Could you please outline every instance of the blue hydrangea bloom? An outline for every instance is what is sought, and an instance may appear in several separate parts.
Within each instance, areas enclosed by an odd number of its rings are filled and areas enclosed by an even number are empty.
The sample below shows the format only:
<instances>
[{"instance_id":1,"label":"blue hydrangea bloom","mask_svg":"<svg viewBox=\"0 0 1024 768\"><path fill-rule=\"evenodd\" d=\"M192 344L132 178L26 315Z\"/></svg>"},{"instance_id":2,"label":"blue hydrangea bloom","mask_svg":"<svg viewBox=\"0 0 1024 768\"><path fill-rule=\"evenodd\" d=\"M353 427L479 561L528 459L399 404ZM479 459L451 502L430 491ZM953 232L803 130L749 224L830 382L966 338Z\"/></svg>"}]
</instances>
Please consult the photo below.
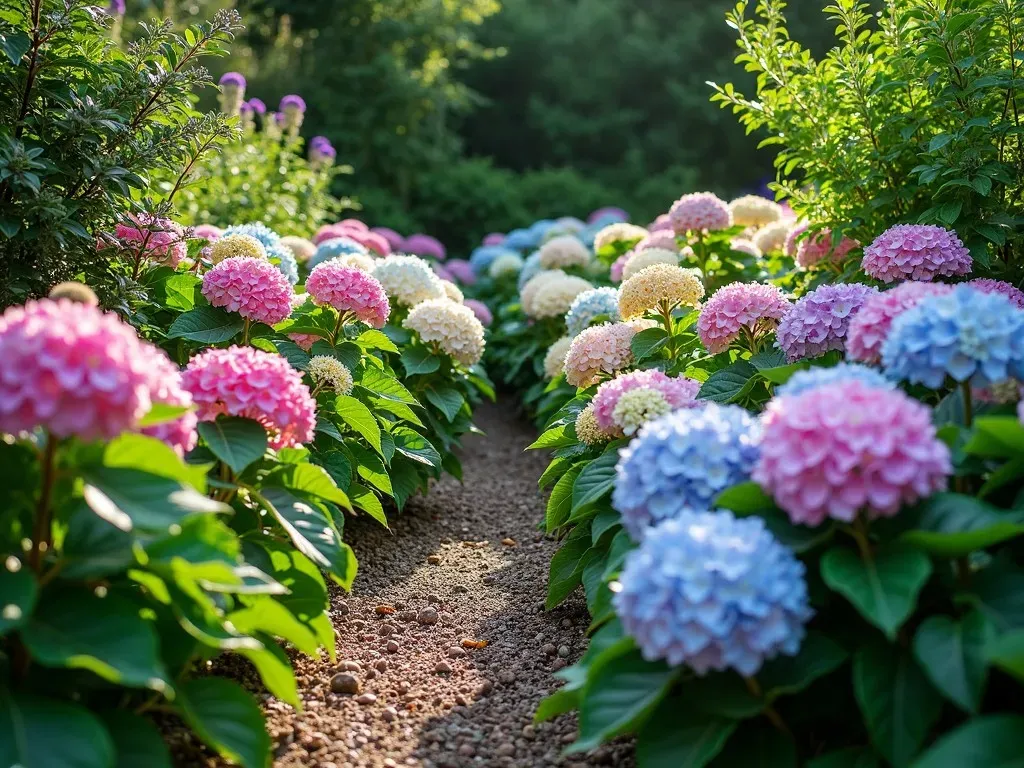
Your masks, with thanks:
<instances>
[{"instance_id":1,"label":"blue hydrangea bloom","mask_svg":"<svg viewBox=\"0 0 1024 768\"><path fill-rule=\"evenodd\" d=\"M812 617L803 564L766 529L763 519L756 517L736 518L728 511L690 512L649 529L639 548L628 554L619 579L621 590L613 596L613 604L626 632L634 638L645 660L663 660L673 666L685 664L700 676L712 670L732 669L744 676L756 675L764 662L779 655L796 656L805 635L804 625Z\"/></svg>"},{"instance_id":2,"label":"blue hydrangea bloom","mask_svg":"<svg viewBox=\"0 0 1024 768\"><path fill-rule=\"evenodd\" d=\"M287 246L277 243L266 247L267 253L270 258L278 260L277 266L286 277L292 285L297 284L299 279L298 266L294 253Z\"/></svg>"},{"instance_id":3,"label":"blue hydrangea bloom","mask_svg":"<svg viewBox=\"0 0 1024 768\"><path fill-rule=\"evenodd\" d=\"M915 306L896 317L882 348L882 362L885 373L894 380L919 383L932 388L941 388L947 375L958 382L967 382L976 387L988 387L1011 378L1024 379L1024 310L1018 309L1002 294L985 294L967 285L959 285L951 292L924 298Z\"/></svg>"},{"instance_id":4,"label":"blue hydrangea bloom","mask_svg":"<svg viewBox=\"0 0 1024 768\"><path fill-rule=\"evenodd\" d=\"M599 226L589 225L587 227L580 231L577 235L582 242L590 249L593 250L595 238L598 232L603 229L604 225Z\"/></svg>"},{"instance_id":5,"label":"blue hydrangea bloom","mask_svg":"<svg viewBox=\"0 0 1024 768\"><path fill-rule=\"evenodd\" d=\"M247 224L229 226L224 232L223 236L235 234L242 234L251 236L258 240L267 248L277 245L281 239L279 234L261 222L252 222Z\"/></svg>"},{"instance_id":6,"label":"blue hydrangea bloom","mask_svg":"<svg viewBox=\"0 0 1024 768\"><path fill-rule=\"evenodd\" d=\"M364 246L348 237L342 236L326 240L319 245L315 253L307 265L310 270L321 263L340 256L355 253L369 255L368 249Z\"/></svg>"},{"instance_id":7,"label":"blue hydrangea bloom","mask_svg":"<svg viewBox=\"0 0 1024 768\"><path fill-rule=\"evenodd\" d=\"M540 261L541 256L539 251L535 251L526 258L519 274L517 287L520 292L527 282L539 272L542 268Z\"/></svg>"},{"instance_id":8,"label":"blue hydrangea bloom","mask_svg":"<svg viewBox=\"0 0 1024 768\"><path fill-rule=\"evenodd\" d=\"M663 520L677 517L684 512L710 510L716 496L725 489L748 479L759 456L760 425L748 412L739 406L709 403L703 406L678 410L646 424L629 446L621 450L612 502L615 508L621 513L624 527L635 540L640 540L646 528Z\"/></svg>"},{"instance_id":9,"label":"blue hydrangea bloom","mask_svg":"<svg viewBox=\"0 0 1024 768\"><path fill-rule=\"evenodd\" d=\"M620 318L618 305L619 297L618 289L607 287L603 287L585 291L577 296L572 303L566 317L566 323L569 337L574 337L590 326L597 317L604 315L609 322L618 322Z\"/></svg>"},{"instance_id":10,"label":"blue hydrangea bloom","mask_svg":"<svg viewBox=\"0 0 1024 768\"><path fill-rule=\"evenodd\" d=\"M533 223L527 230L535 241L531 248L536 248L542 243L550 230L556 226L556 222L552 220L542 219Z\"/></svg>"},{"instance_id":11,"label":"blue hydrangea bloom","mask_svg":"<svg viewBox=\"0 0 1024 768\"><path fill-rule=\"evenodd\" d=\"M795 372L788 381L776 389L776 396L792 396L830 384L854 380L860 381L869 386L891 390L895 389L895 384L880 372L862 364L842 362L833 367L816 367Z\"/></svg>"},{"instance_id":12,"label":"blue hydrangea bloom","mask_svg":"<svg viewBox=\"0 0 1024 768\"><path fill-rule=\"evenodd\" d=\"M480 246L474 249L470 256L469 262L475 273L478 275L486 274L492 262L499 256L505 253L517 253L503 245L491 245L489 246Z\"/></svg>"},{"instance_id":13,"label":"blue hydrangea bloom","mask_svg":"<svg viewBox=\"0 0 1024 768\"><path fill-rule=\"evenodd\" d=\"M533 249L537 247L539 243L539 238L535 238L533 234L527 229L515 229L508 233L503 244L505 247L521 251L525 251Z\"/></svg>"}]
</instances>

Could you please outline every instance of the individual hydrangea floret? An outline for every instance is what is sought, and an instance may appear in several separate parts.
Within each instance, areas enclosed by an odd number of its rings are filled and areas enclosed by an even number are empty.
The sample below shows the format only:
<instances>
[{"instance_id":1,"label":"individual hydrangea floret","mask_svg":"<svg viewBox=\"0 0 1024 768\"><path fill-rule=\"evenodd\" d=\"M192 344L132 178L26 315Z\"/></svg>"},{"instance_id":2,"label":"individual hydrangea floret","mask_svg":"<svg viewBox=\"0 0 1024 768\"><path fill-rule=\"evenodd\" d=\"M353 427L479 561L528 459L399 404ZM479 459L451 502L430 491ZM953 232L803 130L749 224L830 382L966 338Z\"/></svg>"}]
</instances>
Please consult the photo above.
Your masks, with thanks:
<instances>
[{"instance_id":1,"label":"individual hydrangea floret","mask_svg":"<svg viewBox=\"0 0 1024 768\"><path fill-rule=\"evenodd\" d=\"M670 413L673 409L662 393L656 389L640 388L623 393L616 404L613 414L613 421L624 436L632 436L644 423Z\"/></svg>"},{"instance_id":2,"label":"individual hydrangea floret","mask_svg":"<svg viewBox=\"0 0 1024 768\"><path fill-rule=\"evenodd\" d=\"M393 255L377 262L372 275L381 283L389 297L399 304L410 308L423 301L435 299L445 299L446 295L441 280L426 261L415 256L401 255Z\"/></svg>"},{"instance_id":3,"label":"individual hydrangea floret","mask_svg":"<svg viewBox=\"0 0 1024 768\"><path fill-rule=\"evenodd\" d=\"M868 297L850 321L847 334L846 349L847 355L850 359L869 364L878 364L881 360L881 349L889 333L893 320L908 309L914 306L924 297L949 292L953 288L945 284L909 281Z\"/></svg>"},{"instance_id":4,"label":"individual hydrangea floret","mask_svg":"<svg viewBox=\"0 0 1024 768\"><path fill-rule=\"evenodd\" d=\"M618 305L618 290L610 287L604 287L583 291L573 301L566 316L566 323L569 336L574 337L594 323L597 318L603 317L605 321L616 322L620 321Z\"/></svg>"},{"instance_id":5,"label":"individual hydrangea floret","mask_svg":"<svg viewBox=\"0 0 1024 768\"><path fill-rule=\"evenodd\" d=\"M851 251L860 246L857 241L843 235L837 244L833 244L833 233L828 227L809 235L795 243L795 260L797 265L806 269L821 263L841 263ZM807 229L805 226L801 233Z\"/></svg>"},{"instance_id":6,"label":"individual hydrangea floret","mask_svg":"<svg viewBox=\"0 0 1024 768\"><path fill-rule=\"evenodd\" d=\"M700 280L692 270L667 264L657 264L645 268L624 282L620 290L620 314L625 320L643 316L647 312L662 308L671 309L679 305L698 307L704 295L704 287Z\"/></svg>"},{"instance_id":7,"label":"individual hydrangea floret","mask_svg":"<svg viewBox=\"0 0 1024 768\"><path fill-rule=\"evenodd\" d=\"M488 274L492 279L497 280L518 275L524 264L523 257L516 252L512 251L507 251L498 255L490 264L487 270Z\"/></svg>"},{"instance_id":8,"label":"individual hydrangea floret","mask_svg":"<svg viewBox=\"0 0 1024 768\"><path fill-rule=\"evenodd\" d=\"M894 226L884 232L865 249L862 266L866 274L884 282L909 279L930 282L938 277L949 277L969 274L972 268L972 256L955 232L933 225L902 224Z\"/></svg>"},{"instance_id":9,"label":"individual hydrangea floret","mask_svg":"<svg viewBox=\"0 0 1024 768\"><path fill-rule=\"evenodd\" d=\"M586 329L572 339L564 360L564 370L567 382L572 386L587 387L597 382L602 374L612 375L634 363L630 343L638 330L628 323L606 323Z\"/></svg>"},{"instance_id":10,"label":"individual hydrangea floret","mask_svg":"<svg viewBox=\"0 0 1024 768\"><path fill-rule=\"evenodd\" d=\"M615 508L621 513L624 527L635 540L642 540L645 529L663 520L678 517L683 513L710 509L716 496L726 488L748 480L759 454L760 426L747 411L737 406L710 403L702 407L681 409L645 425L631 444L622 450L616 470L617 475L612 501Z\"/></svg>"},{"instance_id":11,"label":"individual hydrangea floret","mask_svg":"<svg viewBox=\"0 0 1024 768\"><path fill-rule=\"evenodd\" d=\"M773 331L792 306L781 290L775 286L753 283L732 283L717 290L701 309L697 324L697 332L703 344L713 355L723 351L744 334L757 345L761 338Z\"/></svg>"},{"instance_id":12,"label":"individual hydrangea floret","mask_svg":"<svg viewBox=\"0 0 1024 768\"><path fill-rule=\"evenodd\" d=\"M882 347L882 364L887 376L895 380L921 384L934 389L941 387L947 376L958 382L967 382L976 387L990 387L1011 378L1024 380L1024 310L1017 309L1008 298L998 293L986 294L967 285L959 285L949 292L926 297L896 318Z\"/></svg>"},{"instance_id":13,"label":"individual hydrangea floret","mask_svg":"<svg viewBox=\"0 0 1024 768\"><path fill-rule=\"evenodd\" d=\"M853 283L821 286L799 300L781 320L777 329L777 345L784 351L789 362L819 357L832 350L843 350L849 325L852 317L868 298L878 293L876 288L860 284Z\"/></svg>"},{"instance_id":14,"label":"individual hydrangea floret","mask_svg":"<svg viewBox=\"0 0 1024 768\"><path fill-rule=\"evenodd\" d=\"M436 344L441 350L466 367L471 367L481 360L484 350L484 328L470 308L453 302L446 298L425 300L415 305L404 322L403 327L416 332L424 344Z\"/></svg>"},{"instance_id":15,"label":"individual hydrangea floret","mask_svg":"<svg viewBox=\"0 0 1024 768\"><path fill-rule=\"evenodd\" d=\"M573 302L579 295L592 289L592 284L583 278L570 275L565 275L546 281L535 293L530 304L529 317L539 319L564 316L569 310Z\"/></svg>"},{"instance_id":16,"label":"individual hydrangea floret","mask_svg":"<svg viewBox=\"0 0 1024 768\"><path fill-rule=\"evenodd\" d=\"M948 447L937 437L929 408L895 389L874 387L859 378L816 387L795 395L777 398L770 402L762 418L764 433L761 456L752 477L796 523L816 526L831 518L850 523L861 512L872 518L895 515L903 505L911 504L944 488L952 469Z\"/></svg>"},{"instance_id":17,"label":"individual hydrangea floret","mask_svg":"<svg viewBox=\"0 0 1024 768\"><path fill-rule=\"evenodd\" d=\"M1004 295L1007 298L1019 309L1024 309L1024 292L1007 282L1001 280L985 278L977 278L967 282L967 285L983 293L995 293Z\"/></svg>"},{"instance_id":18,"label":"individual hydrangea floret","mask_svg":"<svg viewBox=\"0 0 1024 768\"><path fill-rule=\"evenodd\" d=\"M752 235L751 240L762 254L782 252L787 238L792 228L792 223L784 219L770 223L759 229Z\"/></svg>"},{"instance_id":19,"label":"individual hydrangea floret","mask_svg":"<svg viewBox=\"0 0 1024 768\"><path fill-rule=\"evenodd\" d=\"M850 381L860 381L870 387L894 391L896 385L877 370L857 363L841 362L831 367L816 367L795 372L787 382L777 387L775 397L795 396L816 388L828 385Z\"/></svg>"},{"instance_id":20,"label":"individual hydrangea floret","mask_svg":"<svg viewBox=\"0 0 1024 768\"><path fill-rule=\"evenodd\" d=\"M210 260L215 264L229 258L240 257L246 257L267 260L267 253L265 247L259 240L251 235L239 233L226 234L213 243L209 247Z\"/></svg>"},{"instance_id":21,"label":"individual hydrangea floret","mask_svg":"<svg viewBox=\"0 0 1024 768\"><path fill-rule=\"evenodd\" d=\"M184 228L169 219L143 213L130 216L128 223L121 223L116 226L115 235L123 247L150 261L168 266L175 270L186 256L188 251Z\"/></svg>"},{"instance_id":22,"label":"individual hydrangea floret","mask_svg":"<svg viewBox=\"0 0 1024 768\"><path fill-rule=\"evenodd\" d=\"M544 243L539 250L541 267L545 269L562 269L572 267L585 267L591 259L590 252L578 238L572 235L561 235L553 238Z\"/></svg>"},{"instance_id":23,"label":"individual hydrangea floret","mask_svg":"<svg viewBox=\"0 0 1024 768\"><path fill-rule=\"evenodd\" d=\"M572 338L568 336L564 336L553 343L545 355L543 363L544 374L546 379L552 379L556 378L564 373L564 362L572 342Z\"/></svg>"},{"instance_id":24,"label":"individual hydrangea floret","mask_svg":"<svg viewBox=\"0 0 1024 768\"><path fill-rule=\"evenodd\" d=\"M621 426L617 423L614 413L619 400L626 393L636 389L645 389L658 391L673 410L694 405L700 388L700 382L686 377L670 377L656 369L629 372L603 383L598 388L592 402L599 427L610 434L621 434Z\"/></svg>"},{"instance_id":25,"label":"individual hydrangea floret","mask_svg":"<svg viewBox=\"0 0 1024 768\"><path fill-rule=\"evenodd\" d=\"M476 299L464 299L464 305L471 309L483 326L488 327L493 323L493 315L487 305Z\"/></svg>"},{"instance_id":26,"label":"individual hydrangea floret","mask_svg":"<svg viewBox=\"0 0 1024 768\"><path fill-rule=\"evenodd\" d=\"M735 225L746 227L762 227L782 219L782 208L775 202L759 195L747 195L730 201L729 208L733 217L733 221Z\"/></svg>"},{"instance_id":27,"label":"individual hydrangea floret","mask_svg":"<svg viewBox=\"0 0 1024 768\"><path fill-rule=\"evenodd\" d=\"M375 328L382 328L390 315L390 305L383 286L375 277L357 268L343 265L338 259L320 264L313 269L306 281L306 290L316 304L330 306L343 315L350 313L357 319Z\"/></svg>"},{"instance_id":28,"label":"individual hydrangea floret","mask_svg":"<svg viewBox=\"0 0 1024 768\"><path fill-rule=\"evenodd\" d=\"M247 320L273 326L283 321L291 314L293 290L288 280L276 267L265 260L249 257L231 257L218 263L203 276L202 293L212 306L223 308L230 312L236 312Z\"/></svg>"},{"instance_id":29,"label":"individual hydrangea floret","mask_svg":"<svg viewBox=\"0 0 1024 768\"><path fill-rule=\"evenodd\" d=\"M631 248L647 236L648 232L643 227L621 222L610 224L597 232L594 238L594 248L597 252L608 248L616 248L620 250Z\"/></svg>"},{"instance_id":30,"label":"individual hydrangea floret","mask_svg":"<svg viewBox=\"0 0 1024 768\"><path fill-rule=\"evenodd\" d=\"M767 530L763 520L755 516L738 519L726 511L691 512L651 529L639 547L627 555L612 604L627 634L633 637L645 660L664 661L673 666L686 665L698 675L731 669L746 677L754 676L766 661L781 655L794 656L799 652L805 633L804 627L813 615L809 602L804 565Z\"/></svg>"},{"instance_id":31,"label":"individual hydrangea floret","mask_svg":"<svg viewBox=\"0 0 1024 768\"><path fill-rule=\"evenodd\" d=\"M337 395L349 395L353 389L354 383L351 370L335 357L324 355L318 355L311 358L308 367L308 372L315 383L319 386L330 386Z\"/></svg>"},{"instance_id":32,"label":"individual hydrangea floret","mask_svg":"<svg viewBox=\"0 0 1024 768\"><path fill-rule=\"evenodd\" d=\"M648 267L658 264L664 264L672 266L678 266L680 257L678 251L654 248L650 248L642 251L632 251L632 256L624 263L621 273L621 279L625 281Z\"/></svg>"},{"instance_id":33,"label":"individual hydrangea floret","mask_svg":"<svg viewBox=\"0 0 1024 768\"><path fill-rule=\"evenodd\" d=\"M590 446L600 445L609 441L612 437L604 432L597 423L592 404L588 404L584 409L580 411L575 422L575 432L579 441L585 445Z\"/></svg>"},{"instance_id":34,"label":"individual hydrangea floret","mask_svg":"<svg viewBox=\"0 0 1024 768\"><path fill-rule=\"evenodd\" d=\"M733 215L727 203L713 193L707 192L686 194L674 203L669 212L669 218L675 232L681 234L693 232L713 231L727 229L733 226Z\"/></svg>"}]
</instances>

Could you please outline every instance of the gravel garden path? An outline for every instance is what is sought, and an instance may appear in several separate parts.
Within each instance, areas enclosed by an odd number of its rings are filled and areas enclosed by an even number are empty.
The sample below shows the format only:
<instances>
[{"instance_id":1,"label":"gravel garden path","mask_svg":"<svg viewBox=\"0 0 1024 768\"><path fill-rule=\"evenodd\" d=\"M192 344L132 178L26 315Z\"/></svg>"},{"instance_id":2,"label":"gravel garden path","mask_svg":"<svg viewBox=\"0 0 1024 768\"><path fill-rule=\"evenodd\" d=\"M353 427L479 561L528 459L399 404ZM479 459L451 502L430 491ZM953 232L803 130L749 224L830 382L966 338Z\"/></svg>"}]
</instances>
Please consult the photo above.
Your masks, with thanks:
<instances>
[{"instance_id":1,"label":"gravel garden path","mask_svg":"<svg viewBox=\"0 0 1024 768\"><path fill-rule=\"evenodd\" d=\"M573 715L535 726L531 722L538 702L561 683L552 673L576 660L585 649L588 618L581 596L550 613L543 611L548 564L557 544L537 531L545 508L535 483L546 465L543 455L523 452L536 433L502 404L480 408L476 421L488 436L468 436L462 456L464 484L447 477L432 488L428 498L412 500L389 533L371 521L349 523L345 537L355 549L361 567L351 595L334 594L332 615L338 639L338 664L295 658L304 712L298 713L270 696L265 697L268 726L276 747L274 766L329 768L416 766L424 768L582 766L632 766L629 745L604 746L591 754L562 758L559 752L576 737ZM222 765L204 753L186 732L179 732L176 753L181 766Z\"/></svg>"}]
</instances>

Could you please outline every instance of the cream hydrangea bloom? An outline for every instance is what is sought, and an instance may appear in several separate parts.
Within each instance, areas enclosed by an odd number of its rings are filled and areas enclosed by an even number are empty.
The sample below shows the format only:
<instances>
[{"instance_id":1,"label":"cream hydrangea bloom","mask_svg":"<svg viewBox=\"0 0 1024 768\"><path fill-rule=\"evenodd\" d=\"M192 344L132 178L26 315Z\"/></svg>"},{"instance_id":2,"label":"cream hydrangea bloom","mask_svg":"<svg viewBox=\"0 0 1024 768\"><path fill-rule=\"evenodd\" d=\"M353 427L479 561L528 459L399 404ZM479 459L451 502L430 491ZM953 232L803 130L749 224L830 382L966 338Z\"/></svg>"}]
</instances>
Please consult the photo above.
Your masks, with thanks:
<instances>
[{"instance_id":1,"label":"cream hydrangea bloom","mask_svg":"<svg viewBox=\"0 0 1024 768\"><path fill-rule=\"evenodd\" d=\"M592 446L608 442L612 437L605 433L598 424L594 409L592 404L588 404L578 415L575 424L575 432L578 440L588 446Z\"/></svg>"},{"instance_id":2,"label":"cream hydrangea bloom","mask_svg":"<svg viewBox=\"0 0 1024 768\"><path fill-rule=\"evenodd\" d=\"M767 198L757 195L748 195L732 200L729 204L729 208L732 213L735 225L746 226L761 227L779 220L783 217L783 210L778 204Z\"/></svg>"},{"instance_id":3,"label":"cream hydrangea bloom","mask_svg":"<svg viewBox=\"0 0 1024 768\"><path fill-rule=\"evenodd\" d=\"M211 261L216 264L228 258L237 257L251 257L261 259L267 259L267 253L262 243L253 236L239 233L225 236L218 239L208 246Z\"/></svg>"},{"instance_id":4,"label":"cream hydrangea bloom","mask_svg":"<svg viewBox=\"0 0 1024 768\"><path fill-rule=\"evenodd\" d=\"M484 327L470 308L445 298L427 300L419 303L412 309L403 324L404 327L417 333L424 343L437 345L441 350L466 367L474 366L482 357L484 349Z\"/></svg>"},{"instance_id":5,"label":"cream hydrangea bloom","mask_svg":"<svg viewBox=\"0 0 1024 768\"><path fill-rule=\"evenodd\" d=\"M517 275L522 269L524 264L524 260L520 254L513 252L506 252L497 256L488 268L488 275L493 279L499 279L506 276Z\"/></svg>"},{"instance_id":6,"label":"cream hydrangea bloom","mask_svg":"<svg viewBox=\"0 0 1024 768\"><path fill-rule=\"evenodd\" d=\"M642 270L624 282L620 291L619 307L622 318L628 320L642 315L661 306L673 307L680 304L697 307L705 293L704 286L693 270L665 264L656 264Z\"/></svg>"},{"instance_id":7,"label":"cream hydrangea bloom","mask_svg":"<svg viewBox=\"0 0 1024 768\"><path fill-rule=\"evenodd\" d=\"M764 226L756 231L751 238L755 246L763 253L782 252L789 234L792 228L792 222L781 219Z\"/></svg>"},{"instance_id":8,"label":"cream hydrangea bloom","mask_svg":"<svg viewBox=\"0 0 1024 768\"><path fill-rule=\"evenodd\" d=\"M298 262L303 263L307 262L316 253L316 245L307 239L295 236L286 236L281 238L280 243L291 251Z\"/></svg>"},{"instance_id":9,"label":"cream hydrangea bloom","mask_svg":"<svg viewBox=\"0 0 1024 768\"><path fill-rule=\"evenodd\" d=\"M594 245L595 250L601 250L616 243L627 243L631 246L645 237L650 233L643 227L627 223L613 223L600 230L595 236Z\"/></svg>"},{"instance_id":10,"label":"cream hydrangea bloom","mask_svg":"<svg viewBox=\"0 0 1024 768\"><path fill-rule=\"evenodd\" d=\"M658 390L647 388L638 388L623 393L619 398L613 410L612 417L613 423L627 436L632 436L648 421L655 419L672 411L672 406Z\"/></svg>"},{"instance_id":11,"label":"cream hydrangea bloom","mask_svg":"<svg viewBox=\"0 0 1024 768\"><path fill-rule=\"evenodd\" d=\"M747 254L756 258L762 257L762 252L755 243L748 239L742 238L735 238L730 243L730 248L735 251Z\"/></svg>"},{"instance_id":12,"label":"cream hydrangea bloom","mask_svg":"<svg viewBox=\"0 0 1024 768\"><path fill-rule=\"evenodd\" d=\"M603 374L613 374L631 365L634 361L630 344L638 329L629 323L606 323L585 329L573 339L565 358L564 368L567 382L576 387L587 387L597 382Z\"/></svg>"},{"instance_id":13,"label":"cream hydrangea bloom","mask_svg":"<svg viewBox=\"0 0 1024 768\"><path fill-rule=\"evenodd\" d=\"M342 264L368 273L372 273L376 265L375 259L367 254L359 253L350 253L339 256L334 259Z\"/></svg>"},{"instance_id":14,"label":"cream hydrangea bloom","mask_svg":"<svg viewBox=\"0 0 1024 768\"><path fill-rule=\"evenodd\" d=\"M530 316L532 312L533 300L537 293L548 281L567 276L562 270L545 270L538 273L532 277L525 283L520 291L520 303L524 313Z\"/></svg>"},{"instance_id":15,"label":"cream hydrangea bloom","mask_svg":"<svg viewBox=\"0 0 1024 768\"><path fill-rule=\"evenodd\" d=\"M458 286L453 282L446 280L442 280L442 284L447 298L452 301L460 304L464 302L464 295Z\"/></svg>"},{"instance_id":16,"label":"cream hydrangea bloom","mask_svg":"<svg viewBox=\"0 0 1024 768\"><path fill-rule=\"evenodd\" d=\"M560 235L544 243L539 250L541 268L548 269L564 268L576 266L584 267L590 262L591 258L589 250L577 237L570 235Z\"/></svg>"},{"instance_id":17,"label":"cream hydrangea bloom","mask_svg":"<svg viewBox=\"0 0 1024 768\"><path fill-rule=\"evenodd\" d=\"M546 353L543 364L545 378L549 379L553 379L564 373L564 363L566 355L572 342L572 338L565 336L553 343Z\"/></svg>"},{"instance_id":18,"label":"cream hydrangea bloom","mask_svg":"<svg viewBox=\"0 0 1024 768\"><path fill-rule=\"evenodd\" d=\"M622 271L622 279L627 280L645 268L657 264L666 264L675 266L679 265L679 254L666 249L652 248L637 252L627 261Z\"/></svg>"},{"instance_id":19,"label":"cream hydrangea bloom","mask_svg":"<svg viewBox=\"0 0 1024 768\"><path fill-rule=\"evenodd\" d=\"M348 368L340 361L333 357L324 355L316 355L309 361L308 372L315 383L329 385L340 395L348 395L352 391L354 384L352 375Z\"/></svg>"},{"instance_id":20,"label":"cream hydrangea bloom","mask_svg":"<svg viewBox=\"0 0 1024 768\"><path fill-rule=\"evenodd\" d=\"M549 280L538 289L532 300L528 316L539 319L562 316L567 313L574 299L580 294L593 288L592 284L583 278L565 275L556 279Z\"/></svg>"},{"instance_id":21,"label":"cream hydrangea bloom","mask_svg":"<svg viewBox=\"0 0 1024 768\"><path fill-rule=\"evenodd\" d=\"M441 280L434 272L426 261L418 257L400 254L389 256L382 260L376 261L372 274L381 284L390 298L399 304L408 307L414 307L422 302L435 299L446 299L446 293Z\"/></svg>"}]
</instances>

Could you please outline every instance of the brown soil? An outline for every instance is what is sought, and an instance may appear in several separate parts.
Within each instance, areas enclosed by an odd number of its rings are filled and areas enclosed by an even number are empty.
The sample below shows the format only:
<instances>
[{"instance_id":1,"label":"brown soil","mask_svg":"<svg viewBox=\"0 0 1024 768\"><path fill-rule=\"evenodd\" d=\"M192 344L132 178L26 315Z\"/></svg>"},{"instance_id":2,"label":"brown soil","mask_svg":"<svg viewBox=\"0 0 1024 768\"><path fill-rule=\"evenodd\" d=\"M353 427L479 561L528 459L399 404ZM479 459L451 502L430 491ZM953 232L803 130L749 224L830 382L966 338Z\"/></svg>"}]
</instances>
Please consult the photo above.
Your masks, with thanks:
<instances>
[{"instance_id":1,"label":"brown soil","mask_svg":"<svg viewBox=\"0 0 1024 768\"><path fill-rule=\"evenodd\" d=\"M360 571L351 594L335 593L332 613L338 640L338 663L294 657L304 710L300 713L264 693L264 706L275 747L275 766L330 768L417 766L425 768L634 765L629 744L607 746L587 755L559 756L575 736L576 722L572 714L535 726L531 722L539 700L561 685L553 672L577 659L584 649L588 615L579 595L551 613L543 611L548 565L557 545L538 531L545 505L535 483L546 465L544 456L522 452L536 434L501 405L481 407L477 421L488 437L469 437L463 455L464 485L448 477L433 487L429 496L411 501L390 532L369 521L353 521L345 532L359 559ZM192 735L178 729L172 737L179 766L216 766L224 764L200 748ZM346 670L354 679L337 679L335 687L358 685L358 694L332 693L331 678Z\"/></svg>"}]
</instances>

